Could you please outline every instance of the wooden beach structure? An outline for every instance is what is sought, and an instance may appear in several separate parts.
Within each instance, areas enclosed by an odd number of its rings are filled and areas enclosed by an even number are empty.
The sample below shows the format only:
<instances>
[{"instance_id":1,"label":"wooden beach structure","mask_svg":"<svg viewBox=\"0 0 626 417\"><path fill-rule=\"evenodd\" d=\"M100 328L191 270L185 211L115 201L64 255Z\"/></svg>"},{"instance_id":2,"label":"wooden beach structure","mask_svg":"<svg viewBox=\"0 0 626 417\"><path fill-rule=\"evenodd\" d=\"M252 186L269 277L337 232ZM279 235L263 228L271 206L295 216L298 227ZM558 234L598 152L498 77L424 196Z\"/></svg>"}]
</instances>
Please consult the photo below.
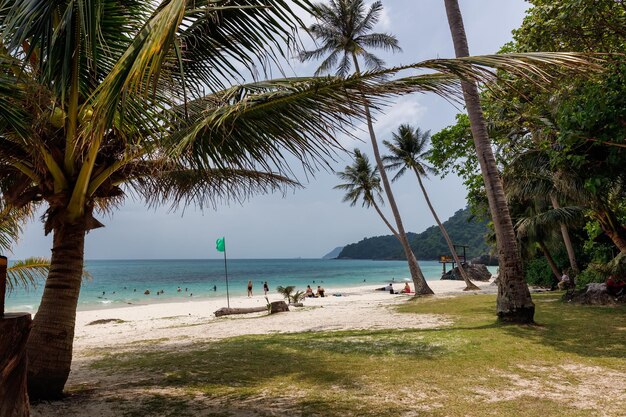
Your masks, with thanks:
<instances>
[{"instance_id":1,"label":"wooden beach structure","mask_svg":"<svg viewBox=\"0 0 626 417\"><path fill-rule=\"evenodd\" d=\"M446 264L451 264L451 269L455 269L456 263L452 255L439 255L439 263L441 263L443 268L442 275L446 273ZM463 264L467 264L466 251L469 246L465 245L458 245L454 244L453 247L462 263ZM462 256L457 249L457 248L462 248Z\"/></svg>"}]
</instances>

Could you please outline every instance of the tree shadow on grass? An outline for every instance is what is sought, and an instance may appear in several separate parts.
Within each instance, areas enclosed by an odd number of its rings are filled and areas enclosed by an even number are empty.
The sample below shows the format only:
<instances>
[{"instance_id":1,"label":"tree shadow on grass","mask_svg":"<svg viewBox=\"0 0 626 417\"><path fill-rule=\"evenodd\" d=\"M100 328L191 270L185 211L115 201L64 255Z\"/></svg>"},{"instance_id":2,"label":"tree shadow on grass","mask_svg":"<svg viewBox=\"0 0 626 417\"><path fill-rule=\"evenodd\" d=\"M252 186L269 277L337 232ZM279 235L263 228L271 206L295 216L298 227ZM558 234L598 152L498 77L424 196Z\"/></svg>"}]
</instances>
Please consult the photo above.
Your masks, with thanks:
<instances>
[{"instance_id":1,"label":"tree shadow on grass","mask_svg":"<svg viewBox=\"0 0 626 417\"><path fill-rule=\"evenodd\" d=\"M513 338L510 343L516 343L515 339L519 340L519 345L531 347L529 343L543 344L556 352L564 352L586 357L609 358L626 358L626 306L586 306L562 302L559 294L536 294L532 296L536 306L535 325L520 325L497 323L495 315L496 295L464 295L449 299L437 299L422 301L401 306L399 310L407 313L436 314L446 314L453 318L454 324L450 327L421 330L427 333L469 331L467 337L495 337L489 333L481 334L472 332L493 329Z\"/></svg>"},{"instance_id":2,"label":"tree shadow on grass","mask_svg":"<svg viewBox=\"0 0 626 417\"><path fill-rule=\"evenodd\" d=\"M429 358L445 354L445 348L420 340L413 331L351 331L340 332L288 334L267 336L244 336L195 345L182 349L154 349L107 356L94 362L92 366L106 371L115 379L117 375L125 375L125 380L112 387L105 379L101 382L104 393L121 399L124 412L131 416L140 415L143 409L153 408L159 401L169 405L168 397L162 397L162 392L182 393L184 398L193 403L193 398L198 398L209 408L198 415L236 415L271 416L278 415L333 416L353 415L366 416L396 416L407 410L405 406L385 403L377 392L373 392L368 379L362 375L361 366L397 367L401 373L407 357L417 355L423 358ZM135 393L136 397L132 402L125 398L128 392ZM254 414L242 413L242 408L255 410ZM172 404L176 398L173 393Z\"/></svg>"},{"instance_id":3,"label":"tree shadow on grass","mask_svg":"<svg viewBox=\"0 0 626 417\"><path fill-rule=\"evenodd\" d=\"M536 307L536 326L522 326L508 325L502 327L504 331L513 336L527 339L547 345L556 350L587 357L626 358L626 306L606 307L576 305L555 300L555 295L540 297L535 297Z\"/></svg>"},{"instance_id":4,"label":"tree shadow on grass","mask_svg":"<svg viewBox=\"0 0 626 417\"><path fill-rule=\"evenodd\" d=\"M344 363L347 355L353 359L359 355L388 357L417 356L421 358L429 358L445 354L445 347L415 338L413 332L392 331L366 332L330 332L326 333L277 335L263 337L249 336L231 338L214 342L193 345L182 350L168 350L158 349L107 356L92 363L92 367L110 372L138 373L155 377L150 381L138 381L142 386L146 385L201 388L209 392L229 387L252 388L261 385L265 380L291 378L309 385L334 386L351 389L359 385L359 372Z\"/></svg>"},{"instance_id":5,"label":"tree shadow on grass","mask_svg":"<svg viewBox=\"0 0 626 417\"><path fill-rule=\"evenodd\" d=\"M355 416L364 417L394 417L407 413L407 406L402 404L387 404L383 407L371 407L369 403L354 399L339 401L334 399L328 400L321 393L307 398L295 398L287 396L277 396L271 397L257 396L227 400L188 395L181 397L148 394L139 399L116 398L115 414L125 417L154 416L172 417L187 416L220 417L268 417L272 416L333 417ZM420 412L419 416L428 417L432 414Z\"/></svg>"}]
</instances>

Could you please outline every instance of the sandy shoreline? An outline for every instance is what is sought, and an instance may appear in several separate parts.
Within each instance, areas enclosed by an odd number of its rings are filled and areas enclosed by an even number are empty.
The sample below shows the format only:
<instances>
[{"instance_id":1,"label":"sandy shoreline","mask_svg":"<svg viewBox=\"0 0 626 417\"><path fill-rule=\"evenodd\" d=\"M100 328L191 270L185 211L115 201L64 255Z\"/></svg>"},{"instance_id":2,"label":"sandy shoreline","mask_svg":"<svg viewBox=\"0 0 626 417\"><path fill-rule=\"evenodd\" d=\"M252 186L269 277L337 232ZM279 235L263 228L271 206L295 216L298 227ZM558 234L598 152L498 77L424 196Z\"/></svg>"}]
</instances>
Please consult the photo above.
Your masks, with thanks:
<instances>
[{"instance_id":1,"label":"sandy shoreline","mask_svg":"<svg viewBox=\"0 0 626 417\"><path fill-rule=\"evenodd\" d=\"M213 313L226 305L226 299L199 299L182 302L168 302L81 311L77 313L74 352L80 357L83 350L106 346L115 346L157 339L173 343L192 342L203 339L218 339L248 334L265 334L277 332L315 331L334 330L392 328L421 328L445 324L438 318L417 316L410 319L392 312L388 307L406 300L409 295L392 295L386 292L374 290L381 285L366 285L358 287L338 288L326 287L327 298L305 298L303 309L292 307L289 313L272 315L261 320L249 320L267 313L259 313L216 318ZM444 296L462 292L465 284L461 281L430 281L429 285L437 295ZM264 295L257 295L250 298L243 296L231 297L230 307L260 307L266 304ZM267 294L270 301L282 301L282 296L274 292ZM482 291L493 292L496 288L486 283L481 283ZM111 323L88 325L96 320L116 320Z\"/></svg>"}]
</instances>

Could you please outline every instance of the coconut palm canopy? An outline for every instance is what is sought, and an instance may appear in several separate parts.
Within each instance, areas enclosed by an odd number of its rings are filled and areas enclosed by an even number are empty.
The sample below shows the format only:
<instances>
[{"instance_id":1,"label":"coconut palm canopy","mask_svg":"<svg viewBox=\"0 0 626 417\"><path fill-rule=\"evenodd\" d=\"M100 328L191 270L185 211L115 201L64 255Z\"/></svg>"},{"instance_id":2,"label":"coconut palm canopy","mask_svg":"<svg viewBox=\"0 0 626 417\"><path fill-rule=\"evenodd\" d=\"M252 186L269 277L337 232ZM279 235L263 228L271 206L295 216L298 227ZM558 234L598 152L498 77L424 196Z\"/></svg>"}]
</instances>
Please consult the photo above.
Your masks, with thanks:
<instances>
[{"instance_id":1,"label":"coconut palm canopy","mask_svg":"<svg viewBox=\"0 0 626 417\"><path fill-rule=\"evenodd\" d=\"M383 33L371 33L379 19L383 7L381 1L374 1L367 10L362 0L349 1L341 0L332 0L327 3L318 3L313 6L313 14L319 20L307 28L308 32L320 42L320 46L314 50L301 52L301 60L324 59L316 71L316 75L327 73L336 67L336 74L342 76L347 75L351 68L354 55L363 59L368 70L381 70L385 63L378 57L364 48L374 48L398 52L402 51L395 36Z\"/></svg>"},{"instance_id":2,"label":"coconut palm canopy","mask_svg":"<svg viewBox=\"0 0 626 417\"><path fill-rule=\"evenodd\" d=\"M362 198L362 207L368 207L377 201L383 203L382 194L382 189L379 176L376 167L372 167L368 157L356 148L353 153L354 155L354 160L352 165L346 166L344 171L337 173L338 177L345 182L334 187L336 189L347 191L342 201L349 202L351 206L355 206Z\"/></svg>"},{"instance_id":3,"label":"coconut palm canopy","mask_svg":"<svg viewBox=\"0 0 626 417\"><path fill-rule=\"evenodd\" d=\"M382 141L390 153L382 158L385 163L385 168L397 172L392 180L395 181L405 174L408 170L412 170L422 177L426 177L435 170L426 163L429 153L430 131L424 131L417 126L414 130L409 124L403 124L398 127L397 132L392 132L392 141Z\"/></svg>"}]
</instances>

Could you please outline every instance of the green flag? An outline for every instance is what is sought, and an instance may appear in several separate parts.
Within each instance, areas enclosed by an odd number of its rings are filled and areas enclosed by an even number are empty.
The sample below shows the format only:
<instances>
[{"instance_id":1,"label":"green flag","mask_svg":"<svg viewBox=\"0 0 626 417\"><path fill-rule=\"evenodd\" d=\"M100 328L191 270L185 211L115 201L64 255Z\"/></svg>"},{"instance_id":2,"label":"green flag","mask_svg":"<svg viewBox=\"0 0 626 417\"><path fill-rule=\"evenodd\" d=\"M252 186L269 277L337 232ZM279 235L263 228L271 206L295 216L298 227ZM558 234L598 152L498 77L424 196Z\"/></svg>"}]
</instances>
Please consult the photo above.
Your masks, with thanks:
<instances>
[{"instance_id":1,"label":"green flag","mask_svg":"<svg viewBox=\"0 0 626 417\"><path fill-rule=\"evenodd\" d=\"M225 237L221 237L223 238L218 238L216 241L216 247L217 251L222 252L226 251L225 250Z\"/></svg>"}]
</instances>

